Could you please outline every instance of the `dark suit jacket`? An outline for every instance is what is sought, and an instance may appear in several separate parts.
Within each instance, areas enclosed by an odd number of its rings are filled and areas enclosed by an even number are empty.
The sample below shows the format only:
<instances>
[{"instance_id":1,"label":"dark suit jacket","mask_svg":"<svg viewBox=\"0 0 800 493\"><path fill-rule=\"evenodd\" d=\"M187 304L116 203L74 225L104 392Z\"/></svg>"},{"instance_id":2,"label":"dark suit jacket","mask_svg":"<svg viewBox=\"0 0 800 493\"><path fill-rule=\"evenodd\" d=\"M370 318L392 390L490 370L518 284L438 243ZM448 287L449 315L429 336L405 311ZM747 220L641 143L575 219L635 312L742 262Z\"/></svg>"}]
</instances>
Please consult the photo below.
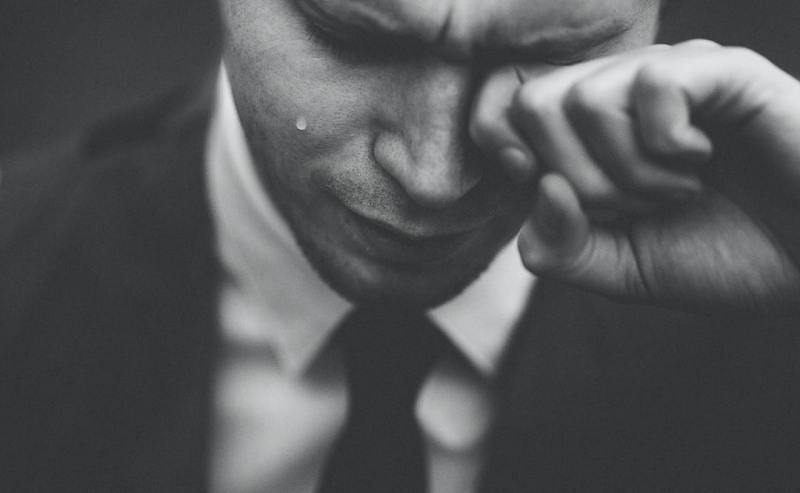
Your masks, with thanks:
<instances>
[{"instance_id":1,"label":"dark suit jacket","mask_svg":"<svg viewBox=\"0 0 800 493\"><path fill-rule=\"evenodd\" d=\"M216 308L217 265L203 175L203 153L207 115L200 111L178 116L180 104L166 104L105 124L70 150L5 160L0 188L0 492L202 492L206 487L211 385L217 345ZM497 418L491 438L483 483L486 492L661 491L800 491L800 327L794 319L762 321L698 317L672 311L620 304L555 283L540 282L507 352L497 386Z\"/></svg>"}]
</instances>

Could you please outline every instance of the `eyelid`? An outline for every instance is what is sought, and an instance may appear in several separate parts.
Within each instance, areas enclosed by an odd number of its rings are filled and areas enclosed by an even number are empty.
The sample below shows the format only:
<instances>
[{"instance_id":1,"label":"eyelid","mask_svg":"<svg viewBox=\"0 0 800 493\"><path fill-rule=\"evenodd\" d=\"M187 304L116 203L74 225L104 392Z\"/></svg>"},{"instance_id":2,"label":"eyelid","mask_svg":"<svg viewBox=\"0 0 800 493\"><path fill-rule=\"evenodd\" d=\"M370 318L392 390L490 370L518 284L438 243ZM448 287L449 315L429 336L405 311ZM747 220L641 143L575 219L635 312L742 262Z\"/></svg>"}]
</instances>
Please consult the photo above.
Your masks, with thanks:
<instances>
[{"instance_id":1,"label":"eyelid","mask_svg":"<svg viewBox=\"0 0 800 493\"><path fill-rule=\"evenodd\" d=\"M544 57L541 59L541 63L545 63L549 65L562 66L568 66L582 63L594 57L587 53L581 53L559 54L555 53Z\"/></svg>"},{"instance_id":2,"label":"eyelid","mask_svg":"<svg viewBox=\"0 0 800 493\"><path fill-rule=\"evenodd\" d=\"M412 57L419 53L420 48L419 44L410 39L398 37L384 36L363 30L352 30L349 34L325 26L304 15L310 40L319 47L327 50L339 58L351 62L385 60Z\"/></svg>"},{"instance_id":3,"label":"eyelid","mask_svg":"<svg viewBox=\"0 0 800 493\"><path fill-rule=\"evenodd\" d=\"M327 26L320 22L307 18L307 22L308 26L313 33L327 39L343 42L353 42L357 40L368 38L371 36L370 34L359 30L356 34L352 28L350 33L345 33Z\"/></svg>"},{"instance_id":4,"label":"eyelid","mask_svg":"<svg viewBox=\"0 0 800 493\"><path fill-rule=\"evenodd\" d=\"M631 28L627 25L616 23L606 27L587 32L567 33L564 37L557 34L551 38L547 36L532 41L528 46L498 46L492 49L506 59L516 63L543 63L551 65L563 66L572 65L607 55Z\"/></svg>"},{"instance_id":5,"label":"eyelid","mask_svg":"<svg viewBox=\"0 0 800 493\"><path fill-rule=\"evenodd\" d=\"M512 50L508 51L500 50L492 50L488 51L476 53L476 57L481 65L496 67L496 66L515 65L539 65L568 66L580 63L593 58L593 54L585 52L550 52L544 51L534 52L519 50Z\"/></svg>"},{"instance_id":6,"label":"eyelid","mask_svg":"<svg viewBox=\"0 0 800 493\"><path fill-rule=\"evenodd\" d=\"M608 51L611 40L606 40L596 45L590 46L561 46L557 43L534 48L512 47L499 47L490 49L480 54L481 58L492 61L494 65L506 65L511 64L528 65L543 64L557 66L568 66L581 63L596 58L604 56Z\"/></svg>"},{"instance_id":7,"label":"eyelid","mask_svg":"<svg viewBox=\"0 0 800 493\"><path fill-rule=\"evenodd\" d=\"M430 47L415 38L389 33L377 33L356 25L349 25L340 29L336 27L336 21L331 19L328 14L314 7L313 1L308 4L297 2L307 7L300 9L310 40L318 47L328 51L338 58L350 62L360 62L393 61L415 57L426 52ZM621 30L600 40L598 44L592 45L584 41L562 43L558 41L547 42L535 47L509 46L498 46L485 49L477 48L473 55L480 64L493 66L509 64L543 64L557 66L569 66L603 55L609 44L625 30Z\"/></svg>"},{"instance_id":8,"label":"eyelid","mask_svg":"<svg viewBox=\"0 0 800 493\"><path fill-rule=\"evenodd\" d=\"M355 43L351 40L346 40L341 37L330 32L308 18L304 17L307 32L309 40L317 47L331 53L338 58L353 62L356 58L353 49Z\"/></svg>"}]
</instances>

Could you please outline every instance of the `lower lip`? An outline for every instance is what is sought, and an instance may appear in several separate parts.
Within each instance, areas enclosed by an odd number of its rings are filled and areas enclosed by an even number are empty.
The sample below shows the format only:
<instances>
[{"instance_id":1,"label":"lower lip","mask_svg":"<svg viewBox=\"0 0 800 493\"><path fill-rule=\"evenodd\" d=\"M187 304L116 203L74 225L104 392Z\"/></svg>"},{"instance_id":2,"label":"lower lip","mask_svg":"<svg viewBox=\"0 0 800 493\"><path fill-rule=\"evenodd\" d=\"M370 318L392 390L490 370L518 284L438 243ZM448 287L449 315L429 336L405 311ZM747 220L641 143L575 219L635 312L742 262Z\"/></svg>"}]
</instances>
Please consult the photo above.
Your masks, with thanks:
<instances>
[{"instance_id":1,"label":"lower lip","mask_svg":"<svg viewBox=\"0 0 800 493\"><path fill-rule=\"evenodd\" d=\"M379 226L367 219L351 211L351 214L358 238L371 253L382 261L401 267L431 267L444 262L451 258L469 242L475 231L422 239L411 238Z\"/></svg>"}]
</instances>

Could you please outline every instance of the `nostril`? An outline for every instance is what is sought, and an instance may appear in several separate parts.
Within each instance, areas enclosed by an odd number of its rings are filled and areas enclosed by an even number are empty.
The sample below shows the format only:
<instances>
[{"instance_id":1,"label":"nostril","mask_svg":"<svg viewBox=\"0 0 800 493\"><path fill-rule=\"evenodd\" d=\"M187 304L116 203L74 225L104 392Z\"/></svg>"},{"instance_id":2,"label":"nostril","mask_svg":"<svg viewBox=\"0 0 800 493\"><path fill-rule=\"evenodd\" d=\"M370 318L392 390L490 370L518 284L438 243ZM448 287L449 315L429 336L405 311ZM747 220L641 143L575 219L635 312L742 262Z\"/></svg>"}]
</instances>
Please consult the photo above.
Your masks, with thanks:
<instances>
[{"instance_id":1,"label":"nostril","mask_svg":"<svg viewBox=\"0 0 800 493\"><path fill-rule=\"evenodd\" d=\"M463 196L462 194L448 191L443 193L438 190L420 188L418 189L406 189L413 200L418 204L423 207L431 209L444 209L453 205Z\"/></svg>"},{"instance_id":2,"label":"nostril","mask_svg":"<svg viewBox=\"0 0 800 493\"><path fill-rule=\"evenodd\" d=\"M412 176L407 176L405 180L401 180L401 184L410 197L418 204L424 207L434 209L442 209L452 206L468 193L480 181L480 172L470 173L432 173L417 169L417 173ZM456 171L463 171L462 168Z\"/></svg>"},{"instance_id":3,"label":"nostril","mask_svg":"<svg viewBox=\"0 0 800 493\"><path fill-rule=\"evenodd\" d=\"M451 206L472 189L481 180L481 168L476 163L465 161L461 152L455 152L448 146L432 145L411 147L401 135L388 132L378 136L374 144L373 155L378 165L392 177L417 204L427 208L440 209Z\"/></svg>"}]
</instances>

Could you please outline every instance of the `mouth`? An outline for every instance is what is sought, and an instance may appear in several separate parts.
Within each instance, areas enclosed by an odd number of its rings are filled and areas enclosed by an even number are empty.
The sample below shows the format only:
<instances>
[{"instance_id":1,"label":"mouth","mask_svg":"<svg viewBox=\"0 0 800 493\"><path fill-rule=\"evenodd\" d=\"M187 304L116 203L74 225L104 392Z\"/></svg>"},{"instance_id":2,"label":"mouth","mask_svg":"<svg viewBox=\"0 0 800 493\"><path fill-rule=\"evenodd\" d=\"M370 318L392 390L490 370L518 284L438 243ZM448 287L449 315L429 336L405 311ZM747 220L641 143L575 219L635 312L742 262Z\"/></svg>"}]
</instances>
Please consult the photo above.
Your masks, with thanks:
<instances>
[{"instance_id":1,"label":"mouth","mask_svg":"<svg viewBox=\"0 0 800 493\"><path fill-rule=\"evenodd\" d=\"M370 218L348 209L356 234L356 239L373 256L380 260L401 268L426 267L432 267L444 263L458 254L477 234L480 226L454 231L435 232L429 229L411 231L376 218Z\"/></svg>"}]
</instances>

